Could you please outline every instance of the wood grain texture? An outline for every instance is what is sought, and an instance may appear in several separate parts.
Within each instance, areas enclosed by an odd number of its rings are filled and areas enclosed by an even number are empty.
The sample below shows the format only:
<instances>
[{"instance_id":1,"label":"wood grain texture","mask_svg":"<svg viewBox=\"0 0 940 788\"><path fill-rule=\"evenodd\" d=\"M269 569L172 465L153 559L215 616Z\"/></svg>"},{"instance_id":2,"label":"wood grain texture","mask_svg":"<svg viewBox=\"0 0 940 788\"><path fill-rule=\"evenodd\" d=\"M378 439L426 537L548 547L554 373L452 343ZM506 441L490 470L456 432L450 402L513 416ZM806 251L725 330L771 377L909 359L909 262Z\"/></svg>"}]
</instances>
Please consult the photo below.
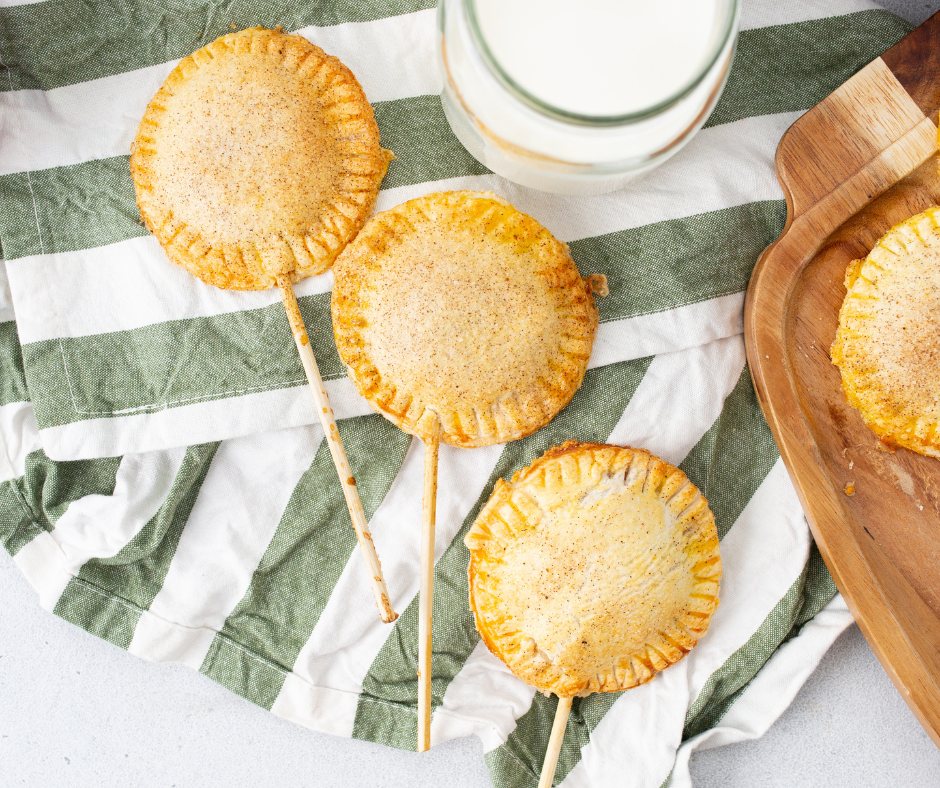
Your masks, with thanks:
<instances>
[{"instance_id":1,"label":"wood grain texture","mask_svg":"<svg viewBox=\"0 0 940 788\"><path fill-rule=\"evenodd\" d=\"M568 721L573 701L573 697L559 697L549 741L539 781L538 788L552 788L558 760L565 735Z\"/></svg>"},{"instance_id":2,"label":"wood grain texture","mask_svg":"<svg viewBox=\"0 0 940 788\"><path fill-rule=\"evenodd\" d=\"M776 158L777 174L787 200L788 216L783 234L764 253L754 270L745 305L745 342L756 391L828 567L876 655L926 730L940 747L940 461L904 450L886 451L843 396L840 374L828 357L845 291L843 282L847 263L865 255L893 225L940 202L935 118L940 102L940 13L848 81L793 125L781 141Z\"/></svg>"},{"instance_id":3,"label":"wood grain texture","mask_svg":"<svg viewBox=\"0 0 940 788\"><path fill-rule=\"evenodd\" d=\"M940 108L940 62L936 54L940 49L940 16L935 15L894 47L883 54L881 58L925 115L935 118Z\"/></svg>"}]
</instances>

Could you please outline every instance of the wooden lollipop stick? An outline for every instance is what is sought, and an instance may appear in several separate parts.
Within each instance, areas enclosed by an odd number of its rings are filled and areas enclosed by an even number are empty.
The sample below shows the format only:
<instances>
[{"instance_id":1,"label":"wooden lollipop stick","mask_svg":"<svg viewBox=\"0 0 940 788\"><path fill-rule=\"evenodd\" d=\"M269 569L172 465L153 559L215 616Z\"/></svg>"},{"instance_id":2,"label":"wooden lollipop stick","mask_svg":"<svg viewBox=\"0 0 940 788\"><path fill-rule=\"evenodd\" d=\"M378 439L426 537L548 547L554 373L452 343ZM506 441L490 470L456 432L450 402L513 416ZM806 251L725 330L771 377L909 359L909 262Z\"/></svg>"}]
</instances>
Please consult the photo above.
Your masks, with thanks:
<instances>
[{"instance_id":1,"label":"wooden lollipop stick","mask_svg":"<svg viewBox=\"0 0 940 788\"><path fill-rule=\"evenodd\" d=\"M425 445L424 486L420 571L419 616L418 723L418 737L417 748L419 752L427 751L430 747L431 709L433 582L435 541L437 480L440 433L440 422L436 417L428 440Z\"/></svg>"},{"instance_id":2,"label":"wooden lollipop stick","mask_svg":"<svg viewBox=\"0 0 940 788\"><path fill-rule=\"evenodd\" d=\"M538 788L551 788L554 779L557 763L567 727L567 723L572 704L573 697L559 698L548 746L539 782Z\"/></svg>"},{"instance_id":3,"label":"wooden lollipop stick","mask_svg":"<svg viewBox=\"0 0 940 788\"><path fill-rule=\"evenodd\" d=\"M289 276L283 275L277 278L294 339L316 404L319 417L340 480L350 515L366 565L370 575L372 588L381 619L385 624L394 621L398 616L391 607L386 586L354 478L339 434L334 416L309 340Z\"/></svg>"}]
</instances>

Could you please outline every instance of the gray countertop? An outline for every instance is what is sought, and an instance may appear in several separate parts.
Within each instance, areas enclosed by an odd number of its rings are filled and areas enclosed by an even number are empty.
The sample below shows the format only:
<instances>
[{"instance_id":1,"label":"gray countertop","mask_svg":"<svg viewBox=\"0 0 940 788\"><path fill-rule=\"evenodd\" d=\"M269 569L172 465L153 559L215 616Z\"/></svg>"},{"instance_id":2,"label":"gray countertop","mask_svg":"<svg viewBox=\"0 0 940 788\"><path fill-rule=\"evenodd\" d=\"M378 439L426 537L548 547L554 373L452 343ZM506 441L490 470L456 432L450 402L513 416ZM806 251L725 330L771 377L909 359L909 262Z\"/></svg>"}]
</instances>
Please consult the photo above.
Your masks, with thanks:
<instances>
[{"instance_id":1,"label":"gray countertop","mask_svg":"<svg viewBox=\"0 0 940 788\"><path fill-rule=\"evenodd\" d=\"M185 787L311 786L345 788L409 785L413 788L490 788L480 743L474 738L452 741L421 755L311 732L264 711L184 666L145 662L40 609L35 594L11 560L0 555L0 786L99 788L103 785ZM694 754L691 767L695 788L773 788L787 786L901 786L935 788L940 784L940 754L896 692L855 625L840 638L781 718L762 739Z\"/></svg>"},{"instance_id":2,"label":"gray countertop","mask_svg":"<svg viewBox=\"0 0 940 788\"><path fill-rule=\"evenodd\" d=\"M260 709L190 669L178 665L147 663L41 610L35 594L9 558L0 553L0 765L0 786L78 787L107 785L182 786L371 786L488 788L490 783L479 742L474 738L452 741L421 756L308 731ZM787 786L940 786L940 754L896 692L855 625L841 636L780 720L761 739L695 754L690 768L696 788L771 788ZM937 0L883 0L882 5L917 24L939 8Z\"/></svg>"}]
</instances>

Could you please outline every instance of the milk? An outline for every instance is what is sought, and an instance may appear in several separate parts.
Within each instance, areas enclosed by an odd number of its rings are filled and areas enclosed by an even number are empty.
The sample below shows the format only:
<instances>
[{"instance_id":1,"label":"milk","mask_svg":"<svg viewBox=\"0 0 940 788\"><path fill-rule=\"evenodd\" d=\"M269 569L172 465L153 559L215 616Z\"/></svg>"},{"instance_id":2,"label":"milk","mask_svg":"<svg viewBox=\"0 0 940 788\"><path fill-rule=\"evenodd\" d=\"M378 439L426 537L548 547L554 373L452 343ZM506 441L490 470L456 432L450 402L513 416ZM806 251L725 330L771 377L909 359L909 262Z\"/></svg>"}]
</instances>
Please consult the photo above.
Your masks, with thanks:
<instances>
[{"instance_id":1,"label":"milk","mask_svg":"<svg viewBox=\"0 0 940 788\"><path fill-rule=\"evenodd\" d=\"M496 62L510 78L533 97L564 111L587 116L614 116L643 111L671 97L689 85L701 69L719 34L716 0L490 0L475 0L476 15L482 37Z\"/></svg>"},{"instance_id":2,"label":"milk","mask_svg":"<svg viewBox=\"0 0 940 788\"><path fill-rule=\"evenodd\" d=\"M634 175L658 164L679 150L703 124L722 91L732 57L739 11L736 0L439 0L441 43L439 53L444 85L441 102L452 129L471 154L495 172L521 184L551 192L593 194L623 187Z\"/></svg>"}]
</instances>

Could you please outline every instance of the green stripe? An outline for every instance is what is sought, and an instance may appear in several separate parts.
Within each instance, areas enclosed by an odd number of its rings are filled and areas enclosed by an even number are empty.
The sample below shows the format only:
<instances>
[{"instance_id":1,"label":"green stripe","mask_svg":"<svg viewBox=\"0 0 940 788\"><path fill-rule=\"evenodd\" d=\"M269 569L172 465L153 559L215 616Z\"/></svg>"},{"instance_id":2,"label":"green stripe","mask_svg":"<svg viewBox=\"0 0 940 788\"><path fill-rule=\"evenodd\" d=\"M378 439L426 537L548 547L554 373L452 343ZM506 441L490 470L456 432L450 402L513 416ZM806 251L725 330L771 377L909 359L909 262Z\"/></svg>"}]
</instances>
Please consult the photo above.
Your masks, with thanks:
<instances>
[{"instance_id":1,"label":"green stripe","mask_svg":"<svg viewBox=\"0 0 940 788\"><path fill-rule=\"evenodd\" d=\"M806 110L822 100L859 70L910 32L913 26L890 12L878 9L799 23L748 30L740 33L735 61L725 90L706 127L718 125L757 115Z\"/></svg>"},{"instance_id":2,"label":"green stripe","mask_svg":"<svg viewBox=\"0 0 940 788\"><path fill-rule=\"evenodd\" d=\"M30 174L21 172L0 176L0 239L2 239L4 258L9 260L28 255L41 253L44 249L44 242L37 227L41 227L46 217L42 215L37 216L34 207L31 185L34 178L38 177L42 183L43 178L36 173ZM46 207L43 195L39 194L39 203ZM56 168L69 171L74 168ZM88 165L94 168L95 162Z\"/></svg>"},{"instance_id":3,"label":"green stripe","mask_svg":"<svg viewBox=\"0 0 940 788\"><path fill-rule=\"evenodd\" d=\"M41 449L27 455L25 465L25 475L10 483L32 522L47 531L53 530L55 523L71 503L87 495L112 496L116 482L116 475L121 457L87 460L54 462L48 459Z\"/></svg>"},{"instance_id":4,"label":"green stripe","mask_svg":"<svg viewBox=\"0 0 940 788\"><path fill-rule=\"evenodd\" d=\"M29 255L58 253L92 248L148 234L141 222L129 168L129 156L118 156L65 167L58 167L26 173L16 173L0 177L0 195L4 199L0 209L0 231L7 260Z\"/></svg>"},{"instance_id":5,"label":"green stripe","mask_svg":"<svg viewBox=\"0 0 940 788\"><path fill-rule=\"evenodd\" d=\"M188 447L169 493L158 511L144 527L113 557L89 559L81 568L78 576L87 584L140 610L147 610L162 586L184 527L188 520L219 443L209 443Z\"/></svg>"},{"instance_id":6,"label":"green stripe","mask_svg":"<svg viewBox=\"0 0 940 788\"><path fill-rule=\"evenodd\" d=\"M97 247L145 235L147 231L141 223L129 167L129 156L124 155L72 165L0 176L0 231L7 260L30 255L66 252ZM377 103L374 107L383 145L397 154L382 185L385 189L465 175L476 175L490 172L466 151L450 130L437 95Z\"/></svg>"},{"instance_id":7,"label":"green stripe","mask_svg":"<svg viewBox=\"0 0 940 788\"><path fill-rule=\"evenodd\" d=\"M517 726L503 745L485 754L485 759L493 780L494 788L532 788L538 784L541 767L544 759L558 701L556 696L547 697L537 692L528 711L517 720ZM581 758L580 749L588 742L590 730L586 724L583 714L585 698L574 698L557 766L553 785L559 784ZM614 693L613 698L619 697L621 693ZM588 698L597 698L596 694Z\"/></svg>"},{"instance_id":8,"label":"green stripe","mask_svg":"<svg viewBox=\"0 0 940 788\"><path fill-rule=\"evenodd\" d=\"M49 89L145 67L182 57L232 29L260 24L270 27L280 23L288 31L309 25L331 25L349 21L370 21L435 6L429 0L358 3L350 1L301 9L290 3L233 3L223 12L203 3L190 3L188 9L169 14L157 3L122 8L119 16L103 4L78 4L64 0L53 0L36 6L17 7L1 10L0 45L4 62L12 67L12 87ZM912 28L908 23L884 10L870 10L838 17L744 31L739 36L737 55L726 90L708 125L760 114L805 109L815 104L873 58L898 41ZM89 56L62 59L63 42L72 52L88 52ZM101 30L122 41L120 47L109 46ZM1 79L0 90L10 90L10 79ZM154 29L161 31L159 39L153 38ZM838 40L838 48L826 45Z\"/></svg>"},{"instance_id":9,"label":"green stripe","mask_svg":"<svg viewBox=\"0 0 940 788\"><path fill-rule=\"evenodd\" d=\"M786 207L783 199L756 202L616 232L572 242L569 248L583 275L602 273L607 276L610 294L598 301L601 322L605 322L657 312L743 291L746 287L758 255L782 232L786 217Z\"/></svg>"},{"instance_id":10,"label":"green stripe","mask_svg":"<svg viewBox=\"0 0 940 788\"><path fill-rule=\"evenodd\" d=\"M487 174L490 170L473 158L454 135L444 115L440 97L433 95L376 103L374 108L383 147L392 151L397 158L391 162L382 186L386 189L456 177Z\"/></svg>"},{"instance_id":11,"label":"green stripe","mask_svg":"<svg viewBox=\"0 0 940 788\"><path fill-rule=\"evenodd\" d=\"M608 275L611 294L599 302L602 322L658 311L740 291L746 287L754 262L762 250L780 234L787 214L784 200L766 200L629 229L571 242L571 251L583 274L599 272ZM146 234L138 221L132 188L128 182L129 195L126 206L110 200L99 203L99 217L77 216L74 222L59 217L57 206L70 202L60 193L46 194L45 187L64 178L62 170L93 170L96 163L52 170L33 175L44 239L53 239L58 252L86 248L85 239L94 234L100 243L110 243ZM39 252L38 238L33 227L31 239L10 229L6 236L11 258ZM127 165L123 158L106 160L109 178L115 161ZM112 238L97 237L111 227L118 233ZM68 174L79 179L74 186L80 193L80 171ZM712 272L708 277L702 276L703 269ZM0 207L0 223L5 218ZM4 178L0 178L1 193Z\"/></svg>"},{"instance_id":12,"label":"green stripe","mask_svg":"<svg viewBox=\"0 0 940 788\"><path fill-rule=\"evenodd\" d=\"M845 81L852 74L908 32L907 23L885 11L873 10L840 17L742 32L727 89L707 125L714 126L752 116L808 109ZM39 252L41 245L47 252L72 250L124 240L144 233L140 226L126 156L33 173L29 179L22 173L0 177L0 193L6 206L0 214L0 231L8 260ZM376 103L375 112L384 145L399 156L391 165L384 184L387 188L488 172L470 156L452 134L436 95ZM42 243L36 229L34 213L39 215ZM839 47L830 46L832 40L840 41Z\"/></svg>"},{"instance_id":13,"label":"green stripe","mask_svg":"<svg viewBox=\"0 0 940 788\"><path fill-rule=\"evenodd\" d=\"M808 562L800 576L746 644L734 654L709 679L687 713L683 735L684 741L717 725L727 711L746 689L749 682L777 648L800 634L803 626L817 615L836 594L837 589L816 545L812 542ZM790 630L781 638L780 634L787 620L791 622ZM660 788L666 788L671 772ZM753 657L748 654L749 648L754 650Z\"/></svg>"},{"instance_id":14,"label":"green stripe","mask_svg":"<svg viewBox=\"0 0 940 788\"><path fill-rule=\"evenodd\" d=\"M805 623L813 618L835 595L836 589L817 548L813 543L809 560L799 577L744 646L737 651L716 671L711 675L687 714L683 734L683 741L717 725L720 720L745 689L748 683L773 654L780 645L798 635Z\"/></svg>"},{"instance_id":15,"label":"green stripe","mask_svg":"<svg viewBox=\"0 0 940 788\"><path fill-rule=\"evenodd\" d=\"M270 710L276 700L288 671L276 663L266 659L247 649L239 643L220 633L214 637L200 670L221 685L264 708Z\"/></svg>"},{"instance_id":16,"label":"green stripe","mask_svg":"<svg viewBox=\"0 0 940 788\"><path fill-rule=\"evenodd\" d=\"M125 602L77 578L72 578L54 608L55 614L94 635L125 649L129 647L141 611Z\"/></svg>"},{"instance_id":17,"label":"green stripe","mask_svg":"<svg viewBox=\"0 0 940 788\"><path fill-rule=\"evenodd\" d=\"M780 456L775 442L758 404L748 367L746 365L737 384L726 400L719 418L699 441L682 463L680 467L705 496L715 516L719 537L724 538Z\"/></svg>"},{"instance_id":18,"label":"green stripe","mask_svg":"<svg viewBox=\"0 0 940 788\"><path fill-rule=\"evenodd\" d=\"M259 309L163 323L129 331L26 344L23 349L30 389L46 395L33 403L41 429L124 411L150 412L233 396L307 384L281 303ZM298 299L323 379L333 379L346 374L333 342L328 293Z\"/></svg>"},{"instance_id":19,"label":"green stripe","mask_svg":"<svg viewBox=\"0 0 940 788\"><path fill-rule=\"evenodd\" d=\"M800 634L802 627L816 616L837 594L838 590L814 540L811 545L806 580L803 593L804 597L803 606L790 631L783 642L786 642Z\"/></svg>"},{"instance_id":20,"label":"green stripe","mask_svg":"<svg viewBox=\"0 0 940 788\"><path fill-rule=\"evenodd\" d=\"M18 339L15 321L0 322L0 406L17 402L24 402L29 400L29 395L26 384L22 353Z\"/></svg>"},{"instance_id":21,"label":"green stripe","mask_svg":"<svg viewBox=\"0 0 940 788\"><path fill-rule=\"evenodd\" d=\"M440 704L447 687L456 675L479 640L468 604L467 567L470 556L463 542L463 537L490 496L496 480L528 465L552 446L571 438L587 441L604 441L617 423L649 366L651 357L588 370L582 385L568 406L545 427L529 437L506 445L481 495L464 521L460 530L436 565L433 618L434 647L432 691L434 707ZM364 679L353 732L354 736L406 749L416 749L417 724L414 709L417 702L417 600L416 596L399 618Z\"/></svg>"},{"instance_id":22,"label":"green stripe","mask_svg":"<svg viewBox=\"0 0 940 788\"><path fill-rule=\"evenodd\" d=\"M21 173L0 177L0 233L3 237L8 260L44 253L75 251L115 243L147 234L140 222L126 155L82 164L39 171L27 176ZM635 265L661 267L660 258L688 273L662 282L666 293L672 294L679 285L699 287L703 265L719 260L723 291L742 290L758 253L778 235L785 219L784 200L763 201L576 241L571 246L575 258L606 273L633 273ZM436 97L421 97L376 105L377 116L383 126L383 141L400 156L391 164L383 186L390 187L485 172L455 140L444 120ZM435 142L434 147L425 148L427 138ZM666 305L670 298L662 296L659 301Z\"/></svg>"},{"instance_id":23,"label":"green stripe","mask_svg":"<svg viewBox=\"0 0 940 788\"><path fill-rule=\"evenodd\" d=\"M746 367L735 387L724 403L721 414L679 466L705 494L715 515L721 538L730 529L767 475L779 456L756 399L748 370ZM557 701L537 694L528 712L518 719L517 725L505 744L487 755L496 788L531 788L537 784ZM565 740L556 771L556 784L562 780L580 760L582 747L589 741L591 733L623 693L597 693L574 701ZM745 682L753 677L755 671L739 674Z\"/></svg>"},{"instance_id":24,"label":"green stripe","mask_svg":"<svg viewBox=\"0 0 940 788\"><path fill-rule=\"evenodd\" d=\"M484 759L490 773L494 788L529 788L538 783L538 774L533 774L530 766L531 758L523 754L524 761L516 756L513 749L503 745L484 754ZM537 694L529 711L521 720L526 720L529 714L538 715L549 713L554 715L554 708L549 709L543 702L543 696ZM540 730L544 729L544 721L540 721L538 725L532 725L535 729ZM546 743L552 726L549 721L547 731L544 735ZM566 727L566 741L568 736L568 731ZM558 783L554 780L553 785ZM566 746L564 741L562 747Z\"/></svg>"},{"instance_id":25,"label":"green stripe","mask_svg":"<svg viewBox=\"0 0 940 788\"><path fill-rule=\"evenodd\" d=\"M30 390L44 392L34 404L37 420L42 429L134 409L156 410L253 391L271 390L305 383L303 373L281 305L275 303L266 308L162 323L128 331L26 344L23 350ZM764 201L592 238L570 245L583 274L602 272L607 274L611 295L598 301L601 317L604 322L675 307L744 290L756 256L781 230L784 218L784 201ZM322 375L329 380L344 374L332 337L327 293L299 299Z\"/></svg>"},{"instance_id":26,"label":"green stripe","mask_svg":"<svg viewBox=\"0 0 940 788\"><path fill-rule=\"evenodd\" d=\"M141 223L127 156L117 156L74 165L0 176L0 194L4 199L0 211L0 229L7 260L42 253L58 253L93 248L148 234ZM449 129L438 96L422 96L375 104L375 112L383 145L397 156L391 163L382 187L389 188L466 175L475 175L490 172L466 151Z\"/></svg>"},{"instance_id":27,"label":"green stripe","mask_svg":"<svg viewBox=\"0 0 940 788\"><path fill-rule=\"evenodd\" d=\"M728 87L708 124L713 126L756 115L807 109L830 93L848 77L906 33L908 24L884 11L867 11L845 16L743 32ZM0 230L7 259L45 252L72 251L142 236L126 155L26 174L20 173L0 177L0 194L6 207L0 212ZM399 157L390 165L385 188L489 172L464 149L451 132L436 95L376 103L375 112L384 145ZM830 47L829 42L838 39L840 47Z\"/></svg>"},{"instance_id":28,"label":"green stripe","mask_svg":"<svg viewBox=\"0 0 940 788\"><path fill-rule=\"evenodd\" d=\"M340 486L337 482L329 448L325 440L294 490L270 544L253 575L249 588L214 640L200 670L209 677L259 705L270 709L282 684L319 619L357 542ZM339 429L368 519L372 517L398 473L412 438L378 414L339 422Z\"/></svg>"},{"instance_id":29,"label":"green stripe","mask_svg":"<svg viewBox=\"0 0 940 788\"><path fill-rule=\"evenodd\" d=\"M45 530L35 522L28 507L25 502L20 496L18 486L12 481L7 481L0 484L0 539L5 549L11 557L16 555L20 549Z\"/></svg>"},{"instance_id":30,"label":"green stripe","mask_svg":"<svg viewBox=\"0 0 940 788\"><path fill-rule=\"evenodd\" d=\"M24 476L0 484L0 540L9 554L13 557L26 544L41 532L53 530L55 523L72 502L87 495L113 495L120 457L66 462L54 462L48 459L41 449L26 455Z\"/></svg>"},{"instance_id":31,"label":"green stripe","mask_svg":"<svg viewBox=\"0 0 940 788\"><path fill-rule=\"evenodd\" d=\"M708 125L717 125L760 114L808 109L842 83L845 79L907 32L907 24L885 11L868 11L841 17L743 32L729 85ZM68 251L102 245L142 235L126 155L26 174L20 173L0 177L0 230L7 259L45 252ZM384 145L396 153L385 182L386 188L488 172L466 152L451 132L435 95L376 103L375 110ZM122 52L124 47L107 47L108 51ZM832 40L840 41L840 47L829 46ZM58 0L40 6L59 6Z\"/></svg>"},{"instance_id":32,"label":"green stripe","mask_svg":"<svg viewBox=\"0 0 940 788\"><path fill-rule=\"evenodd\" d=\"M184 57L218 37L236 30L259 25L272 28L279 24L288 31L312 25L330 26L348 22L365 22L435 7L433 0L338 0L306 3L246 0L221 3L178 0L169 7L159 0L132 3L76 2L69 0L50 0L39 4L0 9L0 51L3 61L11 68L14 89L49 89L137 69ZM6 75L2 75L0 90L10 90Z\"/></svg>"}]
</instances>

